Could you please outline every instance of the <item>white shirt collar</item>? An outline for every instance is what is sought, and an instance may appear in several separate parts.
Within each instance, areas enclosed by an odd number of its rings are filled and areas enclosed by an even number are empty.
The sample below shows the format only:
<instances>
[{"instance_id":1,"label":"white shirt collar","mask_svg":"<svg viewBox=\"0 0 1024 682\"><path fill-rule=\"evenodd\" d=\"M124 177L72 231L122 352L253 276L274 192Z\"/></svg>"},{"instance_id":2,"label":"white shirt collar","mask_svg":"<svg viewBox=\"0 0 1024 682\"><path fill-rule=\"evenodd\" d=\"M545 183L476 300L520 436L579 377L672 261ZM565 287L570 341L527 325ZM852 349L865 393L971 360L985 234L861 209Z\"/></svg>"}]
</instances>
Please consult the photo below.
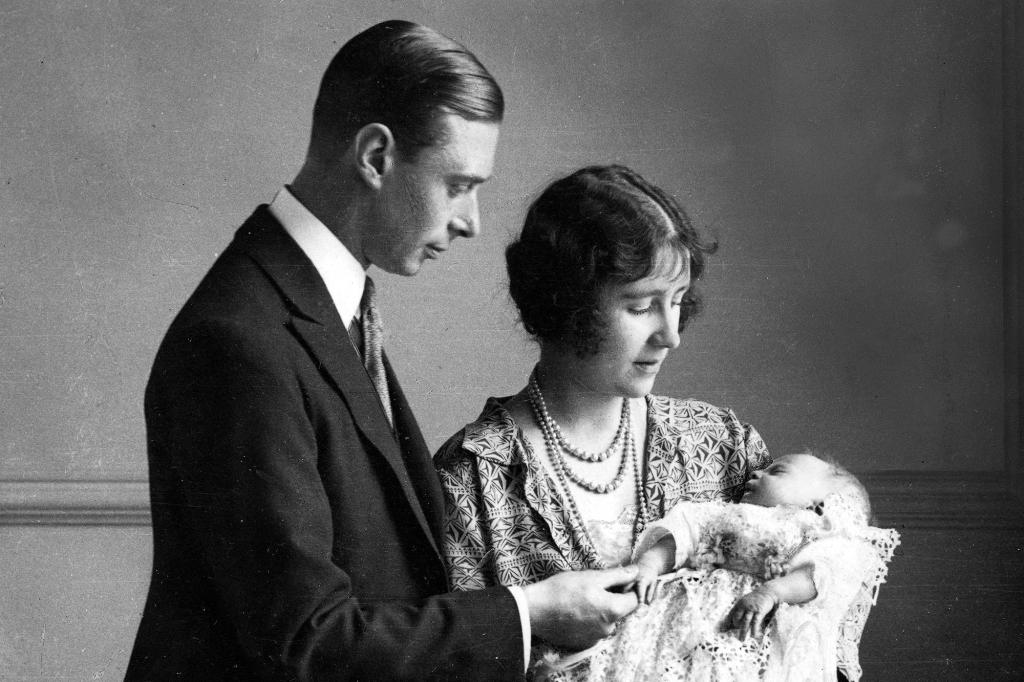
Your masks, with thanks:
<instances>
[{"instance_id":1,"label":"white shirt collar","mask_svg":"<svg viewBox=\"0 0 1024 682\"><path fill-rule=\"evenodd\" d=\"M310 260L322 279L343 322L347 329L358 312L366 277L364 269L342 242L285 187L278 192L269 207L271 212Z\"/></svg>"}]
</instances>

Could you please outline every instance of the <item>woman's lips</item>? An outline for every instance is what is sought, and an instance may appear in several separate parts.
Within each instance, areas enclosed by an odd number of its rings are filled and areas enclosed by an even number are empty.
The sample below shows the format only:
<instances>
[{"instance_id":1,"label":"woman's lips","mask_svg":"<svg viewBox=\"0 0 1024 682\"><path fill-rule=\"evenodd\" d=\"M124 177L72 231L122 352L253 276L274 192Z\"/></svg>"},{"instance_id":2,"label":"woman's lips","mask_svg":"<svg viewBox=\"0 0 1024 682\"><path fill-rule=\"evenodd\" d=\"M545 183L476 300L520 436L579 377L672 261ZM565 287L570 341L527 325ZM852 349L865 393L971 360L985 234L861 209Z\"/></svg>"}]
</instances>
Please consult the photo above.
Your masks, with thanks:
<instances>
[{"instance_id":1,"label":"woman's lips","mask_svg":"<svg viewBox=\"0 0 1024 682\"><path fill-rule=\"evenodd\" d=\"M642 371L649 373L656 373L660 370L661 360L655 360L651 361L637 361L633 363Z\"/></svg>"}]
</instances>

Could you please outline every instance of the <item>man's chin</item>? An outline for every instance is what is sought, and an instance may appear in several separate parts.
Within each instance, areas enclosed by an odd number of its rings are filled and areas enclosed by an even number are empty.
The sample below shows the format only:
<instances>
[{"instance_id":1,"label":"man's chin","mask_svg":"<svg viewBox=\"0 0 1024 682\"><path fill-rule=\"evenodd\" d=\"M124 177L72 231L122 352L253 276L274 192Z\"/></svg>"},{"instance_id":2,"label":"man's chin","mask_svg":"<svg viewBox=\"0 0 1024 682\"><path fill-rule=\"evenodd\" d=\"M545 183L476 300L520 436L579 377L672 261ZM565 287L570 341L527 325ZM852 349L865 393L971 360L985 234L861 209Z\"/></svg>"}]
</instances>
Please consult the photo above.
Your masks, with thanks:
<instances>
[{"instance_id":1,"label":"man's chin","mask_svg":"<svg viewBox=\"0 0 1024 682\"><path fill-rule=\"evenodd\" d=\"M411 277L417 275L421 268L420 264L413 267L405 267L398 271L391 273L398 275L406 277Z\"/></svg>"},{"instance_id":2,"label":"man's chin","mask_svg":"<svg viewBox=\"0 0 1024 682\"><path fill-rule=\"evenodd\" d=\"M385 264L381 264L373 263L378 269L390 274L409 277L416 275L420 270L422 266L422 262L417 260L404 261Z\"/></svg>"}]
</instances>

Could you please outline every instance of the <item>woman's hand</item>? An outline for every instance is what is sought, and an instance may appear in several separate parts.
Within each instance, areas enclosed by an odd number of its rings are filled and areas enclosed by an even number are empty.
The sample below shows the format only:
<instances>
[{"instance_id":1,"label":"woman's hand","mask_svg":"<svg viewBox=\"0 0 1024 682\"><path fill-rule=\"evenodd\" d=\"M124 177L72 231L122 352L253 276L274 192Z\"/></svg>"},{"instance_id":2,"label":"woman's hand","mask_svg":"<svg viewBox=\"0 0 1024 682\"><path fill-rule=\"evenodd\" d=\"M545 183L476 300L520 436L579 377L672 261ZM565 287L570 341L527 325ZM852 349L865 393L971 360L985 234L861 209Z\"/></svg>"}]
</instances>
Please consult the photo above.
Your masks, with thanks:
<instances>
[{"instance_id":1,"label":"woman's hand","mask_svg":"<svg viewBox=\"0 0 1024 682\"><path fill-rule=\"evenodd\" d=\"M739 639L744 640L749 635L755 638L760 638L780 602L780 598L770 586L762 585L740 598L734 606L727 619L728 628L738 630Z\"/></svg>"}]
</instances>

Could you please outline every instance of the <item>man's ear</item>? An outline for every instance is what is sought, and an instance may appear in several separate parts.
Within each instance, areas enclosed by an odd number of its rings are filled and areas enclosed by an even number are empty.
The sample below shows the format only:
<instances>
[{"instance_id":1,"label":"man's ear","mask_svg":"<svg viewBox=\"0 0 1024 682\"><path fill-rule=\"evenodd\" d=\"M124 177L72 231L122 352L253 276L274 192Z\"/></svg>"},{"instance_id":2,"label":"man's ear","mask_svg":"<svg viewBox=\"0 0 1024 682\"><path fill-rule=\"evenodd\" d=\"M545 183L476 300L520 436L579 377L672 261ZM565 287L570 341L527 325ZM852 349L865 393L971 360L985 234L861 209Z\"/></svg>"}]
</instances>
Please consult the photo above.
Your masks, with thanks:
<instances>
[{"instance_id":1,"label":"man's ear","mask_svg":"<svg viewBox=\"0 0 1024 682\"><path fill-rule=\"evenodd\" d=\"M379 123L371 123L361 128L356 134L353 141L353 147L357 173L367 185L375 189L380 189L384 178L393 168L396 158L396 144L393 134L387 126Z\"/></svg>"}]
</instances>

